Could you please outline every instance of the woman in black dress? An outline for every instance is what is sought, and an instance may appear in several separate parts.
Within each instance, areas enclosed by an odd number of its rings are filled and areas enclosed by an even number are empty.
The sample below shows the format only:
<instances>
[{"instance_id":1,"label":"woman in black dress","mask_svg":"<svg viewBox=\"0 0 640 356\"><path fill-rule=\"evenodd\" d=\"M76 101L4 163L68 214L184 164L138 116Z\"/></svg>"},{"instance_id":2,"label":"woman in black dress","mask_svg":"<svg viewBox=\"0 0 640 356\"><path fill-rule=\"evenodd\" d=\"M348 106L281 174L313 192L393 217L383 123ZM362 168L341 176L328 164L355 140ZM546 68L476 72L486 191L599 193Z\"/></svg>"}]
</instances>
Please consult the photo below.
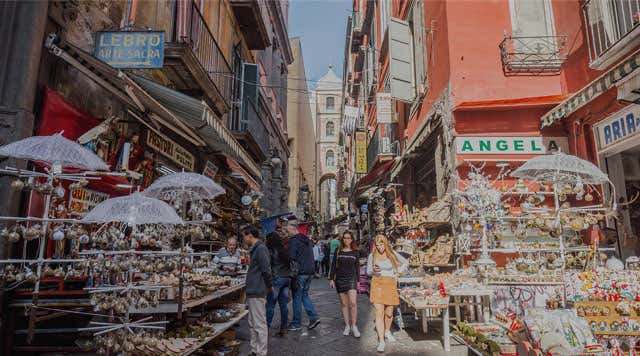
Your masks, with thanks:
<instances>
[{"instance_id":1,"label":"woman in black dress","mask_svg":"<svg viewBox=\"0 0 640 356\"><path fill-rule=\"evenodd\" d=\"M336 288L339 295L345 324L343 335L348 336L351 332L356 339L361 335L356 325L357 319L357 284L359 280L359 259L360 255L357 244L350 231L345 231L340 240L340 246L335 250L333 261L329 272L330 288Z\"/></svg>"}]
</instances>

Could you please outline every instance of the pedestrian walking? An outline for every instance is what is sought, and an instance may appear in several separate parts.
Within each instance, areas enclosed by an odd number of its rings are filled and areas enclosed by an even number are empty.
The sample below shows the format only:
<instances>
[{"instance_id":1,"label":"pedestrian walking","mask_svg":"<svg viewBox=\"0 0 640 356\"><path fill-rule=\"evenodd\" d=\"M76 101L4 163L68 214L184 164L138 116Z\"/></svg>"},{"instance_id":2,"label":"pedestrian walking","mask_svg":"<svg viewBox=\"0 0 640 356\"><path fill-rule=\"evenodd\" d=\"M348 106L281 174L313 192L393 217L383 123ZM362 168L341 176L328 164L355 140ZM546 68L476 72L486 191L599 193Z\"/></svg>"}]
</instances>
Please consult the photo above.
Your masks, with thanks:
<instances>
[{"instance_id":1,"label":"pedestrian walking","mask_svg":"<svg viewBox=\"0 0 640 356\"><path fill-rule=\"evenodd\" d=\"M354 337L359 338L360 333L357 327L357 284L359 280L359 260L360 254L357 242L354 241L353 234L349 231L344 231L340 240L340 244L335 253L329 274L330 288L336 288L339 295L345 326L343 333L344 336L349 336L352 332Z\"/></svg>"},{"instance_id":2,"label":"pedestrian walking","mask_svg":"<svg viewBox=\"0 0 640 356\"><path fill-rule=\"evenodd\" d=\"M329 250L330 255L329 265L330 267L333 263L333 260L335 252L336 251L340 244L340 240L339 240L337 235L333 235L333 237L330 241L329 245L330 251Z\"/></svg>"},{"instance_id":3,"label":"pedestrian walking","mask_svg":"<svg viewBox=\"0 0 640 356\"><path fill-rule=\"evenodd\" d=\"M322 250L322 246L320 242L315 240L313 249L315 265L315 274L316 278L320 278L322 274L322 261L324 257L324 254Z\"/></svg>"},{"instance_id":4,"label":"pedestrian walking","mask_svg":"<svg viewBox=\"0 0 640 356\"><path fill-rule=\"evenodd\" d=\"M323 257L322 264L324 270L324 274L323 275L328 278L328 274L330 265L330 250L328 240L325 240L322 244Z\"/></svg>"},{"instance_id":5,"label":"pedestrian walking","mask_svg":"<svg viewBox=\"0 0 640 356\"><path fill-rule=\"evenodd\" d=\"M378 342L377 352L384 352L385 346L385 339L390 342L394 342L395 339L390 330L394 306L399 305L399 297L397 285L397 280L398 274L406 269L408 265L406 259L392 249L387 238L382 235L377 235L374 241L374 245L367 261L367 274L372 276L370 291L370 300L375 309L375 325L379 343Z\"/></svg>"},{"instance_id":6,"label":"pedestrian walking","mask_svg":"<svg viewBox=\"0 0 640 356\"><path fill-rule=\"evenodd\" d=\"M248 322L250 330L250 344L252 352L249 356L266 356L268 352L268 329L266 317L266 298L268 294L273 292L269 252L267 248L259 238L259 232L254 228L246 228L243 232L244 240L250 247L250 261L246 279L246 293L248 309L249 309Z\"/></svg>"},{"instance_id":7,"label":"pedestrian walking","mask_svg":"<svg viewBox=\"0 0 640 356\"><path fill-rule=\"evenodd\" d=\"M320 322L314 306L309 296L310 285L314 274L314 263L313 246L311 241L306 235L299 233L298 227L296 221L290 221L286 228L287 232L290 236L288 250L291 261L292 276L295 287L293 302L293 318L288 329L290 331L296 331L301 329L301 311L303 304L309 320L308 330L310 330L316 327Z\"/></svg>"},{"instance_id":8,"label":"pedestrian walking","mask_svg":"<svg viewBox=\"0 0 640 356\"><path fill-rule=\"evenodd\" d=\"M266 236L266 245L270 254L271 268L273 276L273 291L267 295L266 314L267 324L269 328L273 319L276 303L278 303L280 311L280 328L277 335L281 337L286 335L288 323L288 308L290 284L291 283L290 274L290 262L288 252L283 245L281 237L277 233L273 232Z\"/></svg>"}]
</instances>

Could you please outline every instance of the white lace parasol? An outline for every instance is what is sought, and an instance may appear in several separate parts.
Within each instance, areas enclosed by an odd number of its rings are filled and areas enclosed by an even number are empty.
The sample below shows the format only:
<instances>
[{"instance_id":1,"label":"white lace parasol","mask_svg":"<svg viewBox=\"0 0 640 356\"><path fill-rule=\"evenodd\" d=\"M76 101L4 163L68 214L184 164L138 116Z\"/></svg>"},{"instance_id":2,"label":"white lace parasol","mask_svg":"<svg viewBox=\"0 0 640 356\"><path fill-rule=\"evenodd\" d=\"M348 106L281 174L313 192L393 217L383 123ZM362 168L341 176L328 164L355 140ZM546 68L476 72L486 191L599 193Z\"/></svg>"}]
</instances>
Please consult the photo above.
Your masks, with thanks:
<instances>
[{"instance_id":1,"label":"white lace parasol","mask_svg":"<svg viewBox=\"0 0 640 356\"><path fill-rule=\"evenodd\" d=\"M579 180L587 184L603 184L609 182L608 176L592 163L574 156L561 153L557 153L549 155L543 155L530 159L520 167L511 173L512 176L534 181L540 181L564 183L570 183Z\"/></svg>"},{"instance_id":2,"label":"white lace parasol","mask_svg":"<svg viewBox=\"0 0 640 356\"><path fill-rule=\"evenodd\" d=\"M0 156L13 157L13 158L44 162L52 164L59 164L83 169L96 170L109 170L109 166L90 150L71 140L64 138L61 133L48 136L35 136L23 139L0 147Z\"/></svg>"},{"instance_id":3,"label":"white lace parasol","mask_svg":"<svg viewBox=\"0 0 640 356\"><path fill-rule=\"evenodd\" d=\"M82 220L86 222L97 223L119 222L126 223L130 225L141 224L182 224L183 222L174 209L169 204L157 199L145 196L137 192L127 196L113 198L103 201L92 209Z\"/></svg>"},{"instance_id":4,"label":"white lace parasol","mask_svg":"<svg viewBox=\"0 0 640 356\"><path fill-rule=\"evenodd\" d=\"M144 191L145 195L151 197L164 200L184 199L186 201L190 201L206 199L213 199L218 196L225 193L225 189L209 178L201 174L186 172L181 172L164 176L158 179Z\"/></svg>"}]
</instances>

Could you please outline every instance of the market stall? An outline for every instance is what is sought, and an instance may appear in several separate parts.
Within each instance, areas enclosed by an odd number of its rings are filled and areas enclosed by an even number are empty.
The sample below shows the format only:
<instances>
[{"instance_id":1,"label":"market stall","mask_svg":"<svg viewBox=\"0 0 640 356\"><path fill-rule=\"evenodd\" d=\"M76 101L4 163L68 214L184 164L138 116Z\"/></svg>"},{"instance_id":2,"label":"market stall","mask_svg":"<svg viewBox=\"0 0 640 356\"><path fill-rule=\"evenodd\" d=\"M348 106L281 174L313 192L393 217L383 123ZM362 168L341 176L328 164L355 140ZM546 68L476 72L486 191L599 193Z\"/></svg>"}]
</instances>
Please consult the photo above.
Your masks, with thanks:
<instances>
[{"instance_id":1,"label":"market stall","mask_svg":"<svg viewBox=\"0 0 640 356\"><path fill-rule=\"evenodd\" d=\"M79 220L63 215L56 201L66 196L65 189L80 189L90 181L99 181L106 176L122 176L126 174L107 172L108 166L90 150L57 134L50 136L35 136L0 148L0 156L44 162L43 171L3 169L1 173L18 177L11 187L41 195L44 202L43 217L0 217L3 226L0 236L10 243L12 258L0 260L0 280L9 299L8 326L3 330L5 353L58 351L73 352L160 354L190 354L204 347L228 349L237 348L239 344L228 329L247 314L243 302L244 276L240 273L221 275L214 253L194 251L190 242L217 239L215 218L218 214L213 200L225 191L209 178L193 173L178 173L160 178L145 191L108 199L98 203ZM19 318L26 310L28 318Z\"/></svg>"}]
</instances>

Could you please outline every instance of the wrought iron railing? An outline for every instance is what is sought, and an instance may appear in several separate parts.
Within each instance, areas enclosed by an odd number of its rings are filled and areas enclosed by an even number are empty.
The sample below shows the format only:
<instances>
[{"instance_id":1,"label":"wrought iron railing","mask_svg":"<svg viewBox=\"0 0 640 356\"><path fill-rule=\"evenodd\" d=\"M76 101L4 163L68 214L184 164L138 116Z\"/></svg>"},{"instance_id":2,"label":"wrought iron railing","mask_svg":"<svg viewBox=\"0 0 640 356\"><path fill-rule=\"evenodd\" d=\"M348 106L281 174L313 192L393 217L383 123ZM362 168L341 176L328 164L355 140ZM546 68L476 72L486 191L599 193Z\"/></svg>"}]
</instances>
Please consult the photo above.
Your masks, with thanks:
<instances>
[{"instance_id":1,"label":"wrought iron railing","mask_svg":"<svg viewBox=\"0 0 640 356\"><path fill-rule=\"evenodd\" d=\"M216 88L228 106L230 106L232 86L234 78L231 68L217 42L195 2L192 2L189 14L188 32L176 35L176 40L187 44L214 84ZM175 18L178 24L184 16ZM179 25L177 31L181 30Z\"/></svg>"},{"instance_id":2,"label":"wrought iron railing","mask_svg":"<svg viewBox=\"0 0 640 356\"><path fill-rule=\"evenodd\" d=\"M367 167L369 171L372 169L375 161L379 156L387 157L391 157L397 154L396 128L397 124L385 124L379 123L367 147Z\"/></svg>"},{"instance_id":3,"label":"wrought iron railing","mask_svg":"<svg viewBox=\"0 0 640 356\"><path fill-rule=\"evenodd\" d=\"M592 63L610 50L613 46L631 33L640 23L640 0L587 0L583 6L583 12L589 48L590 61Z\"/></svg>"},{"instance_id":4,"label":"wrought iron railing","mask_svg":"<svg viewBox=\"0 0 640 356\"><path fill-rule=\"evenodd\" d=\"M269 133L261 118L255 105L251 99L245 98L243 101L243 109L242 114L239 118L235 118L231 121L230 130L234 132L248 133L252 138L265 156L268 156L269 150Z\"/></svg>"},{"instance_id":5,"label":"wrought iron railing","mask_svg":"<svg viewBox=\"0 0 640 356\"><path fill-rule=\"evenodd\" d=\"M565 51L567 36L523 36L519 37L505 36L504 40L500 43L500 47L503 70L506 74L518 75L555 74L559 73L562 65L567 58Z\"/></svg>"}]
</instances>

